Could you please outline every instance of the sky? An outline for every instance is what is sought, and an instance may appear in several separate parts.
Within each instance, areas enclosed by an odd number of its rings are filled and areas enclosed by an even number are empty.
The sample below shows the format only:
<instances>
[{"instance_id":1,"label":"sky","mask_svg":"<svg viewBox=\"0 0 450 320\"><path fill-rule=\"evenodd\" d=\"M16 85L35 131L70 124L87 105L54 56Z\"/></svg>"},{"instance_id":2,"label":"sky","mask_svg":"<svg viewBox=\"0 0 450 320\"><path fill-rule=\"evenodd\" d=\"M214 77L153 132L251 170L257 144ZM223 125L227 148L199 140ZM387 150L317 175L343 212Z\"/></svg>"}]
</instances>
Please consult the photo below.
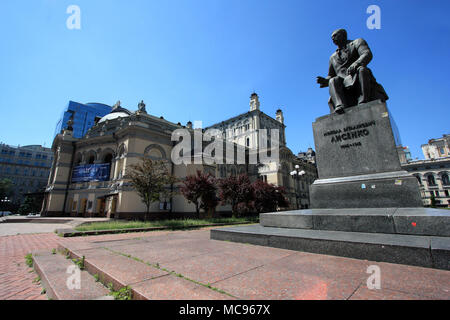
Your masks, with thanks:
<instances>
[{"instance_id":1,"label":"sky","mask_svg":"<svg viewBox=\"0 0 450 320\"><path fill-rule=\"evenodd\" d=\"M344 1L258 0L1 0L0 5L0 31L2 43L0 55L0 142L12 145L44 144L51 147L57 120L69 100L85 103L98 102L112 105L120 99L122 106L134 111L141 100L145 101L148 112L174 122L201 121L207 126L248 111L250 94L254 91L259 94L262 111L273 117L278 107L284 111L287 145L295 154L314 146L312 122L329 112L327 103L329 92L316 84L316 75L327 76L329 56L337 49L330 39L332 30L346 28L350 39L365 38L375 56L369 66L390 97L387 103L398 127L403 145L410 147L413 158L423 158L420 146L429 140L449 133L450 83L450 0L396 0L380 1L348 0ZM367 27L369 5L378 5L381 11L381 29L371 29ZM66 22L71 15L66 12L70 4L80 7L80 29L69 29Z\"/></svg>"}]
</instances>

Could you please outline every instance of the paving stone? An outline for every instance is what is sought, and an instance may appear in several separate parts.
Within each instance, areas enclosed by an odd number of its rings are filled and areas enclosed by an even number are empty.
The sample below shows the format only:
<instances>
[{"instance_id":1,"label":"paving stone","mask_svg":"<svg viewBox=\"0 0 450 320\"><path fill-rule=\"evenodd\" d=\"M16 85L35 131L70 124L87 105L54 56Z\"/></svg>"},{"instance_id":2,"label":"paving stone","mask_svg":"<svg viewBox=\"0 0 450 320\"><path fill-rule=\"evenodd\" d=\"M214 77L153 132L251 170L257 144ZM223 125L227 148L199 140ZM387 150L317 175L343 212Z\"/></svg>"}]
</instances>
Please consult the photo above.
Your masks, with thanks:
<instances>
[{"instance_id":1,"label":"paving stone","mask_svg":"<svg viewBox=\"0 0 450 320\"><path fill-rule=\"evenodd\" d=\"M337 299L345 299L351 295L360 284L356 282L342 281L317 275L312 275L299 272L294 272L285 268L270 266L263 266L215 283L214 286L227 292L241 299L274 300L314 300Z\"/></svg>"},{"instance_id":2,"label":"paving stone","mask_svg":"<svg viewBox=\"0 0 450 320\"><path fill-rule=\"evenodd\" d=\"M213 254L203 255L195 257L180 259L170 263L161 264L161 266L171 271L181 274L186 277L205 284L210 283L212 284L216 282L249 270L262 265L262 263L254 259L250 256L242 256L238 257L228 253L221 252Z\"/></svg>"},{"instance_id":3,"label":"paving stone","mask_svg":"<svg viewBox=\"0 0 450 320\"><path fill-rule=\"evenodd\" d=\"M105 284L111 282L113 285L115 290L117 290L124 286L146 280L162 276L167 274L167 272L162 271L138 261L132 259L100 248L101 249L91 249L76 251L81 256L85 255L85 268L92 274L98 274Z\"/></svg>"},{"instance_id":4,"label":"paving stone","mask_svg":"<svg viewBox=\"0 0 450 320\"><path fill-rule=\"evenodd\" d=\"M350 300L429 300L433 299L408 293L401 292L387 289L368 289L367 287L361 286L350 298Z\"/></svg>"},{"instance_id":5,"label":"paving stone","mask_svg":"<svg viewBox=\"0 0 450 320\"><path fill-rule=\"evenodd\" d=\"M372 262L372 264L380 266L381 278L381 286L384 288L405 292L412 293L419 296L428 297L436 299L441 299L450 300L450 271L433 269L387 263L380 263Z\"/></svg>"},{"instance_id":6,"label":"paving stone","mask_svg":"<svg viewBox=\"0 0 450 320\"><path fill-rule=\"evenodd\" d=\"M234 298L224 294L223 294L187 280L185 279L173 276L166 276L155 279L146 281L132 286L132 287L136 294L134 298L140 300L140 299L155 300L230 300Z\"/></svg>"},{"instance_id":7,"label":"paving stone","mask_svg":"<svg viewBox=\"0 0 450 320\"><path fill-rule=\"evenodd\" d=\"M33 254L34 266L37 272L40 276L43 287L46 288L48 297L57 300L91 300L106 295L110 292L85 271L80 271L80 278L81 282L79 288L70 287L67 283L68 279L74 274L67 272L69 267L73 267L74 265L72 261L58 254L52 254L47 252L37 253Z\"/></svg>"}]
</instances>

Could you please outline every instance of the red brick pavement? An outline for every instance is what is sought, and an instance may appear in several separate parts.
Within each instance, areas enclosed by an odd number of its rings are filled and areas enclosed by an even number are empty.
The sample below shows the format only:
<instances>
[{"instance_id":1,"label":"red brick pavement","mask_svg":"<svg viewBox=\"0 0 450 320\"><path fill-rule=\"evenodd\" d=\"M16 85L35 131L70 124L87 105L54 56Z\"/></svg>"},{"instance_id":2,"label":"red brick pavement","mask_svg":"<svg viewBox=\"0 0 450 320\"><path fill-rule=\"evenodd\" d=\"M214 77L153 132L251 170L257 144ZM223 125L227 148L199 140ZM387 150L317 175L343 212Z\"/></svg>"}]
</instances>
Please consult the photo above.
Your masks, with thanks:
<instances>
[{"instance_id":1,"label":"red brick pavement","mask_svg":"<svg viewBox=\"0 0 450 320\"><path fill-rule=\"evenodd\" d=\"M0 300L46 300L47 296L41 293L42 287L32 281L38 276L34 271L25 264L25 256L29 253L47 249L50 250L57 247L57 242L76 242L89 240L90 241L102 241L124 239L139 237L143 233L134 233L114 235L106 235L87 237L81 237L66 239L61 238L52 233L44 233L40 234L26 234L0 237ZM163 234L167 232L152 232L152 234Z\"/></svg>"},{"instance_id":2,"label":"red brick pavement","mask_svg":"<svg viewBox=\"0 0 450 320\"><path fill-rule=\"evenodd\" d=\"M56 242L59 238L54 234L24 234L26 235L5 236L0 238L0 300L12 299L21 300L36 300L47 299L46 295L41 295L42 288L37 284L32 282L38 275L27 266L25 262L25 255L31 252L49 248L56 247Z\"/></svg>"}]
</instances>

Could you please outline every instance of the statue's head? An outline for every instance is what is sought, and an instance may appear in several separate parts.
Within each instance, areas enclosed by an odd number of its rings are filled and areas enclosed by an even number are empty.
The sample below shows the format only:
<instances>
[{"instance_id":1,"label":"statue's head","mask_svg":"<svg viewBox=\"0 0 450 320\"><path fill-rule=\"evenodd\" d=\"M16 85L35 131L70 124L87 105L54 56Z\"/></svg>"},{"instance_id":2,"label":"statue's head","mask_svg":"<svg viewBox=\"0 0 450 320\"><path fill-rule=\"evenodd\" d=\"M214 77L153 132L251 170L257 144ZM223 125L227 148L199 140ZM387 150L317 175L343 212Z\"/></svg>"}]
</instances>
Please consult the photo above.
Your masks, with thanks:
<instances>
[{"instance_id":1,"label":"statue's head","mask_svg":"<svg viewBox=\"0 0 450 320\"><path fill-rule=\"evenodd\" d=\"M345 44L345 43L347 40L347 33L345 29L338 29L333 32L331 37L334 44L335 44L338 46Z\"/></svg>"}]
</instances>

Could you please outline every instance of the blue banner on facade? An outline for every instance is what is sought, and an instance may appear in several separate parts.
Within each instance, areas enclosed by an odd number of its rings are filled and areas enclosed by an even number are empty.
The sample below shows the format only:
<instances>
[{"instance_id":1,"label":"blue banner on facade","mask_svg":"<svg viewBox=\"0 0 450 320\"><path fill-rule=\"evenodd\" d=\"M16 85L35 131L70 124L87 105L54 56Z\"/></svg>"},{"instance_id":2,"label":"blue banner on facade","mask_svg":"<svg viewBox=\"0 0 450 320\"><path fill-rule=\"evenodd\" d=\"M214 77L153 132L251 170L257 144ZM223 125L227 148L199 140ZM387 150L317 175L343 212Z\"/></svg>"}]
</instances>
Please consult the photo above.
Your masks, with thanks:
<instances>
[{"instance_id":1,"label":"blue banner on facade","mask_svg":"<svg viewBox=\"0 0 450 320\"><path fill-rule=\"evenodd\" d=\"M111 164L108 163L104 164L95 164L81 165L74 168L72 174L72 182L76 183L77 182L101 181L107 181L109 180Z\"/></svg>"}]
</instances>

